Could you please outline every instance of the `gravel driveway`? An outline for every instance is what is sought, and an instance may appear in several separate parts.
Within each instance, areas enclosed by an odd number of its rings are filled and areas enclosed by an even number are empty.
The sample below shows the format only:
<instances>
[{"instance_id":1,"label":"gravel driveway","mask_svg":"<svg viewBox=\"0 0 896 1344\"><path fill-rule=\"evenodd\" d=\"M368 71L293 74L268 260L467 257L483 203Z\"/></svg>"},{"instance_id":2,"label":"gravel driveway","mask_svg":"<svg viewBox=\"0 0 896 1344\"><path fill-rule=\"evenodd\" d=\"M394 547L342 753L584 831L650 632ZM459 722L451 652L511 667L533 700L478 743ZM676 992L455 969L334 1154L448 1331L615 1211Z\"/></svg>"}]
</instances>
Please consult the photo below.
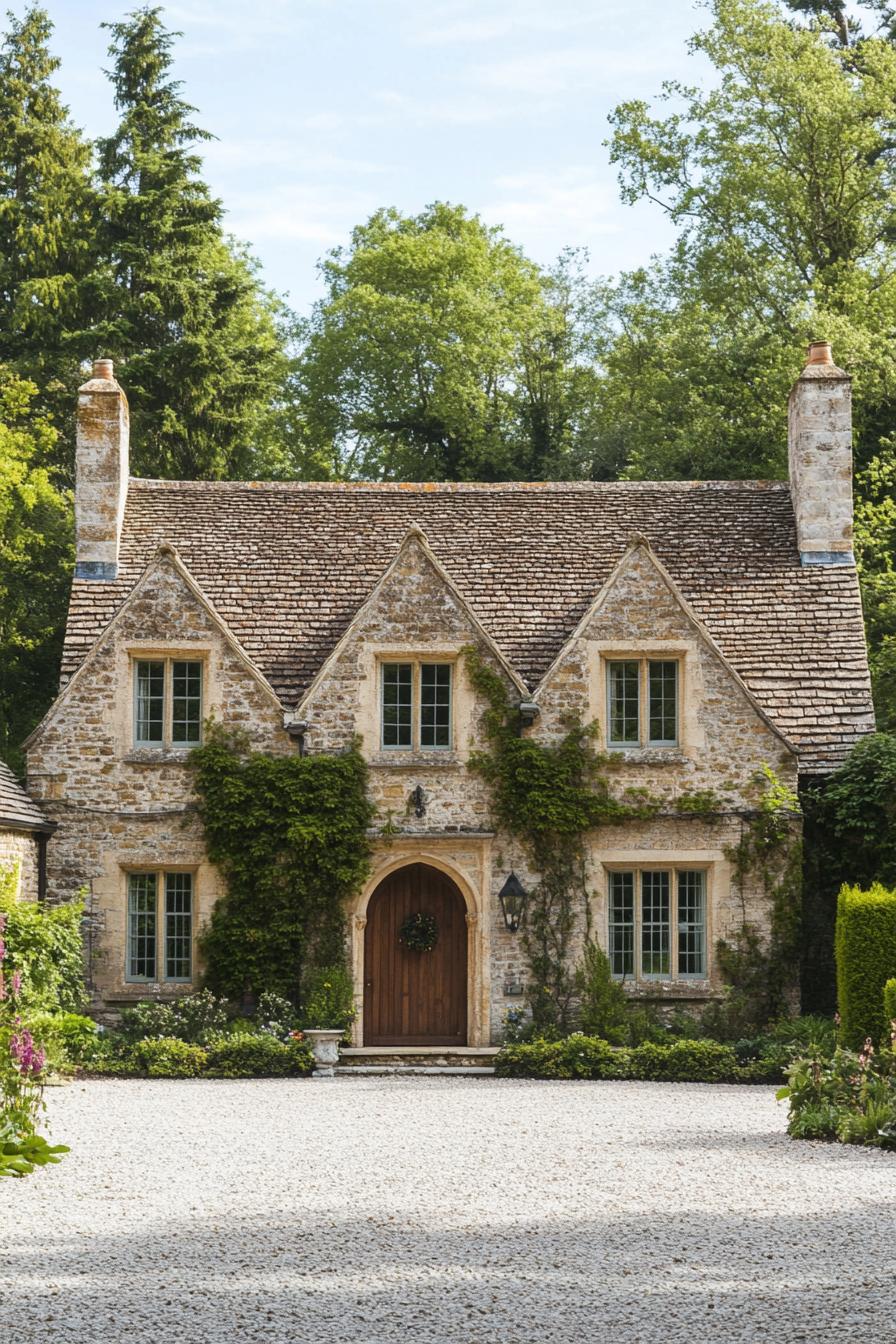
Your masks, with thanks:
<instances>
[{"instance_id":1,"label":"gravel driveway","mask_svg":"<svg viewBox=\"0 0 896 1344\"><path fill-rule=\"evenodd\" d=\"M893 1339L896 1262L896 1158L868 1150L792 1142L783 1137L784 1111L768 1088L609 1083L540 1083L480 1079L415 1077L226 1082L98 1081L75 1084L49 1093L53 1136L74 1148L62 1165L23 1181L4 1183L0 1232L0 1335L18 1344L229 1341L514 1344L619 1340L640 1343Z\"/></svg>"}]
</instances>

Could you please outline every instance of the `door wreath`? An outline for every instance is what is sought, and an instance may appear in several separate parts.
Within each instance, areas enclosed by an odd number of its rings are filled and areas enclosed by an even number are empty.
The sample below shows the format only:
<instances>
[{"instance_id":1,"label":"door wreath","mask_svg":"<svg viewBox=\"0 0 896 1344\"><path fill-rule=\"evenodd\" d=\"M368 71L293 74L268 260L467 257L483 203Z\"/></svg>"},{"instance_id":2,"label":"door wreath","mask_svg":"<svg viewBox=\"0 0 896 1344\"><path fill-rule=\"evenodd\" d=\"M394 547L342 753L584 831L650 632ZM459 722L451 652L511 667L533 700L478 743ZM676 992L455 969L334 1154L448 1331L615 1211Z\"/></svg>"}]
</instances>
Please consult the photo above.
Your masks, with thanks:
<instances>
[{"instance_id":1,"label":"door wreath","mask_svg":"<svg viewBox=\"0 0 896 1344\"><path fill-rule=\"evenodd\" d=\"M422 952L427 952L433 949L438 941L439 931L437 921L432 914L424 912L417 912L407 916L401 924L399 932L399 943L408 949Z\"/></svg>"}]
</instances>

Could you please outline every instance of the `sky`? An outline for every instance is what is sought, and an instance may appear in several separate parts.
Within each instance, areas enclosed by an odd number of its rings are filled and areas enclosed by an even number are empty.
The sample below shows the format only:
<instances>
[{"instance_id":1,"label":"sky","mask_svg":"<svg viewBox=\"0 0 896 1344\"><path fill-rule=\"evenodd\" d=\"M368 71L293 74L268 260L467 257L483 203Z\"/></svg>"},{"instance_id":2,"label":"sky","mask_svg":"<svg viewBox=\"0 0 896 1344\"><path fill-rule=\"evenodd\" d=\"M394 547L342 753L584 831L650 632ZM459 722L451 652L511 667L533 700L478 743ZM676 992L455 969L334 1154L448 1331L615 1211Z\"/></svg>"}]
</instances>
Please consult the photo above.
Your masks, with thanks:
<instances>
[{"instance_id":1,"label":"sky","mask_svg":"<svg viewBox=\"0 0 896 1344\"><path fill-rule=\"evenodd\" d=\"M226 224L262 261L265 281L301 312L322 292L315 265L326 251L349 240L351 228L385 204L413 214L437 198L463 204L498 225L536 261L547 266L567 244L589 248L591 273L607 275L642 264L667 247L673 235L658 206L621 204L615 170L609 161L607 116L616 104L631 97L653 101L665 79L706 80L706 69L687 49L688 36L706 23L705 11L685 0L258 0L189 0L164 6L167 25L184 33L176 45L175 73L198 112L197 121L218 138L203 147L206 178L226 208ZM108 133L116 122L110 87L103 74L109 37L99 23L122 17L135 4L95 0L43 0L56 26L54 48L62 63L57 79L76 123L91 137ZM19 14L24 0L9 0Z\"/></svg>"}]
</instances>

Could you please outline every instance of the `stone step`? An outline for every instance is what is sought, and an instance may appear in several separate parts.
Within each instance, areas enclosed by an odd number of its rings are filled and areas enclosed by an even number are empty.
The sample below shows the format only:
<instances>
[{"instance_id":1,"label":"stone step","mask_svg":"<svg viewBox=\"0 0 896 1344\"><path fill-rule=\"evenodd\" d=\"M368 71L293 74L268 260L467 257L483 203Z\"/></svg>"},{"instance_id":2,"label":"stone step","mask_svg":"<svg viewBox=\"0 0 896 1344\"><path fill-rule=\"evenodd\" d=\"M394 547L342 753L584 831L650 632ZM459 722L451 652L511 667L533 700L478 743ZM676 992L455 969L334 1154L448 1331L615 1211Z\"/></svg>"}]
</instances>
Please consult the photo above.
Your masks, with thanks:
<instances>
[{"instance_id":1,"label":"stone step","mask_svg":"<svg viewBox=\"0 0 896 1344\"><path fill-rule=\"evenodd\" d=\"M335 1075L345 1076L494 1076L495 1068L488 1066L468 1066L434 1065L425 1066L400 1064L382 1065L371 1065L354 1063L347 1066L336 1066Z\"/></svg>"},{"instance_id":2,"label":"stone step","mask_svg":"<svg viewBox=\"0 0 896 1344\"><path fill-rule=\"evenodd\" d=\"M345 1048L340 1051L339 1072L357 1071L389 1073L400 1072L439 1072L492 1073L497 1047L357 1047Z\"/></svg>"}]
</instances>

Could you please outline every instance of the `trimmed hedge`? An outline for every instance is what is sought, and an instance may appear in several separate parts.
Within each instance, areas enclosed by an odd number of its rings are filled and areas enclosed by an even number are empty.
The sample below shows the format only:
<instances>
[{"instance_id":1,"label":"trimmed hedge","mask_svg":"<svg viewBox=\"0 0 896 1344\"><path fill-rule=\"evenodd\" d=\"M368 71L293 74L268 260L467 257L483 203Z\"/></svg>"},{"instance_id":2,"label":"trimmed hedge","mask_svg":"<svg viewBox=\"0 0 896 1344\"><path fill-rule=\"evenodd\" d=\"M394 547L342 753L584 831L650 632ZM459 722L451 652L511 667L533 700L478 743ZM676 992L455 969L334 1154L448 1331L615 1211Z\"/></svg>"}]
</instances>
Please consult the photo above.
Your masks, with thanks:
<instances>
[{"instance_id":1,"label":"trimmed hedge","mask_svg":"<svg viewBox=\"0 0 896 1344\"><path fill-rule=\"evenodd\" d=\"M896 1020L896 978L891 978L885 984L883 993L884 1005L885 1034L884 1043L893 1031L892 1023Z\"/></svg>"},{"instance_id":2,"label":"trimmed hedge","mask_svg":"<svg viewBox=\"0 0 896 1344\"><path fill-rule=\"evenodd\" d=\"M503 1046L495 1060L496 1076L515 1078L664 1081L671 1082L754 1082L773 1081L781 1075L776 1065L760 1060L740 1065L733 1047L709 1040L682 1040L666 1045L647 1042L632 1049L618 1048L601 1039L576 1034L559 1041L541 1041Z\"/></svg>"},{"instance_id":3,"label":"trimmed hedge","mask_svg":"<svg viewBox=\"0 0 896 1344\"><path fill-rule=\"evenodd\" d=\"M837 968L837 984L841 1039L849 1047L860 1049L867 1036L878 1043L884 1030L882 999L884 985L896 972L896 893L876 883L867 891L844 885L838 897L835 949Z\"/></svg>"}]
</instances>

